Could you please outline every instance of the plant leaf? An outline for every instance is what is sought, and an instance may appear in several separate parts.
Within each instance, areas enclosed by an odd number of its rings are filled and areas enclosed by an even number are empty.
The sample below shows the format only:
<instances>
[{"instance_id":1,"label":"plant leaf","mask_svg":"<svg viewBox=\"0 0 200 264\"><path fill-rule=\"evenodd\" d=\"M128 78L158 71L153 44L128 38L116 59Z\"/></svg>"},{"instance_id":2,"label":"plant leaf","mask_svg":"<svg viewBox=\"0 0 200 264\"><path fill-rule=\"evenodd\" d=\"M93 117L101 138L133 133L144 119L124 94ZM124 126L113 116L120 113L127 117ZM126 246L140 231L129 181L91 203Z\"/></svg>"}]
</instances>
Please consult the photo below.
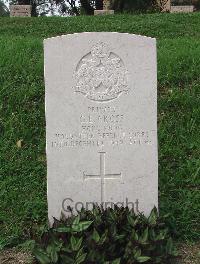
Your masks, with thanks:
<instances>
[{"instance_id":1,"label":"plant leaf","mask_svg":"<svg viewBox=\"0 0 200 264\"><path fill-rule=\"evenodd\" d=\"M137 249L135 253L134 252L134 256L136 259L141 256L141 249Z\"/></svg>"},{"instance_id":2,"label":"plant leaf","mask_svg":"<svg viewBox=\"0 0 200 264\"><path fill-rule=\"evenodd\" d=\"M77 239L76 244L76 249L74 249L78 251L80 249L83 239L83 237L79 238L81 239Z\"/></svg>"},{"instance_id":3,"label":"plant leaf","mask_svg":"<svg viewBox=\"0 0 200 264\"><path fill-rule=\"evenodd\" d=\"M52 248L51 255L50 254L51 258L51 259L53 263L57 263L58 259L58 255L56 250L54 249L56 248Z\"/></svg>"},{"instance_id":4,"label":"plant leaf","mask_svg":"<svg viewBox=\"0 0 200 264\"><path fill-rule=\"evenodd\" d=\"M72 231L77 232L81 232L85 230L91 225L93 221L80 221L82 222L78 222L80 223L74 226L72 226Z\"/></svg>"},{"instance_id":5,"label":"plant leaf","mask_svg":"<svg viewBox=\"0 0 200 264\"><path fill-rule=\"evenodd\" d=\"M53 230L56 232L61 233L70 233L72 230L73 229L69 226L65 226L67 227L59 227Z\"/></svg>"},{"instance_id":6,"label":"plant leaf","mask_svg":"<svg viewBox=\"0 0 200 264\"><path fill-rule=\"evenodd\" d=\"M95 228L92 235L92 239L96 242L98 243L100 239L100 237L97 231L96 230Z\"/></svg>"},{"instance_id":7,"label":"plant leaf","mask_svg":"<svg viewBox=\"0 0 200 264\"><path fill-rule=\"evenodd\" d=\"M108 233L108 230L105 231L105 232L101 237L99 241L99 245L100 243L101 245L106 241Z\"/></svg>"},{"instance_id":8,"label":"plant leaf","mask_svg":"<svg viewBox=\"0 0 200 264\"><path fill-rule=\"evenodd\" d=\"M77 215L74 220L72 225L75 226L79 224L80 220L80 215Z\"/></svg>"},{"instance_id":9,"label":"plant leaf","mask_svg":"<svg viewBox=\"0 0 200 264\"><path fill-rule=\"evenodd\" d=\"M22 146L23 139L21 139L17 141L16 144L18 148L21 148Z\"/></svg>"},{"instance_id":10,"label":"plant leaf","mask_svg":"<svg viewBox=\"0 0 200 264\"><path fill-rule=\"evenodd\" d=\"M173 242L171 238L169 238L166 245L166 253L171 254L172 254L173 250Z\"/></svg>"},{"instance_id":11,"label":"plant leaf","mask_svg":"<svg viewBox=\"0 0 200 264\"><path fill-rule=\"evenodd\" d=\"M65 264L74 264L74 259L66 255L61 255L61 258L62 262L60 263Z\"/></svg>"},{"instance_id":12,"label":"plant leaf","mask_svg":"<svg viewBox=\"0 0 200 264\"><path fill-rule=\"evenodd\" d=\"M71 246L72 250L74 250L75 252L76 248L76 238L73 236L71 236L70 241Z\"/></svg>"},{"instance_id":13,"label":"plant leaf","mask_svg":"<svg viewBox=\"0 0 200 264\"><path fill-rule=\"evenodd\" d=\"M75 263L78 264L82 263L85 259L87 255L87 253L85 253L81 255L77 258Z\"/></svg>"},{"instance_id":14,"label":"plant leaf","mask_svg":"<svg viewBox=\"0 0 200 264\"><path fill-rule=\"evenodd\" d=\"M151 212L149 218L148 216L148 220L149 224L153 226L156 225L158 217L158 214L157 209L158 208L154 207Z\"/></svg>"},{"instance_id":15,"label":"plant leaf","mask_svg":"<svg viewBox=\"0 0 200 264\"><path fill-rule=\"evenodd\" d=\"M139 241L143 244L143 243L147 242L148 238L148 226L144 231L144 232L141 237Z\"/></svg>"},{"instance_id":16,"label":"plant leaf","mask_svg":"<svg viewBox=\"0 0 200 264\"><path fill-rule=\"evenodd\" d=\"M84 253L83 250L83 246L78 252L76 256L76 259Z\"/></svg>"},{"instance_id":17,"label":"plant leaf","mask_svg":"<svg viewBox=\"0 0 200 264\"><path fill-rule=\"evenodd\" d=\"M140 263L146 262L151 259L150 257L146 256L141 256L137 258L137 261Z\"/></svg>"},{"instance_id":18,"label":"plant leaf","mask_svg":"<svg viewBox=\"0 0 200 264\"><path fill-rule=\"evenodd\" d=\"M114 260L110 263L113 264L120 264L121 258L119 258Z\"/></svg>"},{"instance_id":19,"label":"plant leaf","mask_svg":"<svg viewBox=\"0 0 200 264\"><path fill-rule=\"evenodd\" d=\"M35 257L39 262L41 264L47 264L51 263L51 259L49 257L46 253L46 252L41 249L35 249L33 252L33 253Z\"/></svg>"}]
</instances>

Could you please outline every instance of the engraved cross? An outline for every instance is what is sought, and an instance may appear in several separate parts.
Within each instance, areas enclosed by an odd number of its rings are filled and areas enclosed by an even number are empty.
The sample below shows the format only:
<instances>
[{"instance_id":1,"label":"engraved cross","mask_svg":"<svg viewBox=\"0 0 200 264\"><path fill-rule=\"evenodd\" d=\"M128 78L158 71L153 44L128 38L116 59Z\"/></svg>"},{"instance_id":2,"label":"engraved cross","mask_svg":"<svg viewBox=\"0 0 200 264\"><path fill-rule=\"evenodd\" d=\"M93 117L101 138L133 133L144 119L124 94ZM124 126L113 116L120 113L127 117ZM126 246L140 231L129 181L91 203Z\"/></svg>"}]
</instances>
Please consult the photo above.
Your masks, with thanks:
<instances>
[{"instance_id":1,"label":"engraved cross","mask_svg":"<svg viewBox=\"0 0 200 264\"><path fill-rule=\"evenodd\" d=\"M102 206L105 201L105 180L110 180L121 179L122 174L121 173L111 174L106 174L105 171L105 156L106 152L99 152L100 154L100 173L96 175L83 173L84 177L84 180L91 179L100 179L101 181L101 202Z\"/></svg>"}]
</instances>

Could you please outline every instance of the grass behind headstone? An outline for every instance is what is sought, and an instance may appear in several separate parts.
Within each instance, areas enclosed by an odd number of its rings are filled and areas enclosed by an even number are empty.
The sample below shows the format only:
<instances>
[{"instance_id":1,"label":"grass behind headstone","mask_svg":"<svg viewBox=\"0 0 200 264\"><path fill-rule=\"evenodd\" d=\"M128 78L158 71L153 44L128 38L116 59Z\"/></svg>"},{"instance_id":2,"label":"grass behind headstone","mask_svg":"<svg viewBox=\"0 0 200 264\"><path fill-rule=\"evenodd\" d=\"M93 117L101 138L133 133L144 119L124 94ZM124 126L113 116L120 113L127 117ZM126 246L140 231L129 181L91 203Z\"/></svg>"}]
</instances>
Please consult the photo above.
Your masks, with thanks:
<instances>
[{"instance_id":1,"label":"grass behind headstone","mask_svg":"<svg viewBox=\"0 0 200 264\"><path fill-rule=\"evenodd\" d=\"M0 242L10 236L18 236L29 237L31 233L31 226L44 223L47 218L46 187L45 133L44 94L43 65L43 39L49 37L75 32L92 31L113 31L134 33L158 38L158 111L159 133L159 194L161 214L170 212L173 216L171 224L175 226L179 238L194 240L199 238L200 230L199 222L200 200L200 170L199 151L200 139L199 135L200 127L200 109L199 105L200 95L200 14L194 14L178 14L128 15L101 17L47 18L0 18L0 25L0 168Z\"/></svg>"}]
</instances>

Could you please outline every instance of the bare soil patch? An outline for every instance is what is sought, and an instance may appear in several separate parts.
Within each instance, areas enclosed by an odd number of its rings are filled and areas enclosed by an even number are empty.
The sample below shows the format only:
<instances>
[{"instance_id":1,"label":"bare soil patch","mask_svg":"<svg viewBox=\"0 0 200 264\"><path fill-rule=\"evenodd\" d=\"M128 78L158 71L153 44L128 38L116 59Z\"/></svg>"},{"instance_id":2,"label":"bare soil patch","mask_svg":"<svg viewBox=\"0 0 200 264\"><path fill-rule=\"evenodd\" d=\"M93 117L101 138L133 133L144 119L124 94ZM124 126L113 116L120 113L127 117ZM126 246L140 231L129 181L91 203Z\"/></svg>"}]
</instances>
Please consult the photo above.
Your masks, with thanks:
<instances>
[{"instance_id":1,"label":"bare soil patch","mask_svg":"<svg viewBox=\"0 0 200 264\"><path fill-rule=\"evenodd\" d=\"M191 245L187 244L183 245L180 245L178 248L179 252L181 256L177 261L178 264L199 264L200 262L200 244Z\"/></svg>"},{"instance_id":2,"label":"bare soil patch","mask_svg":"<svg viewBox=\"0 0 200 264\"><path fill-rule=\"evenodd\" d=\"M10 250L5 250L0 252L0 264L34 264L33 259L30 253L19 251L15 249L8 249Z\"/></svg>"}]
</instances>

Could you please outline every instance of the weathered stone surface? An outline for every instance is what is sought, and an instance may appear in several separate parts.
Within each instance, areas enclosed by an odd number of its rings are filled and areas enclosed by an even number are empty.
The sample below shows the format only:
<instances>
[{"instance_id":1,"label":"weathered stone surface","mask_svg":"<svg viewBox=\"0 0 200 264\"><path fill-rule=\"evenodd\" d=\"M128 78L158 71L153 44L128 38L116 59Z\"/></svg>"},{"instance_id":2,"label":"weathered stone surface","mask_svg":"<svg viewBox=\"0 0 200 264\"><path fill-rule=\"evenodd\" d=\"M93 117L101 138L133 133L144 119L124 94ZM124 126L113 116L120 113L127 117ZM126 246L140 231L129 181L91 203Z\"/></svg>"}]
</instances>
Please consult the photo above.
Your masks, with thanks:
<instances>
[{"instance_id":1,"label":"weathered stone surface","mask_svg":"<svg viewBox=\"0 0 200 264\"><path fill-rule=\"evenodd\" d=\"M170 12L173 13L185 13L194 12L194 6L192 5L185 6L187 5L183 6L171 6Z\"/></svg>"},{"instance_id":2,"label":"weathered stone surface","mask_svg":"<svg viewBox=\"0 0 200 264\"><path fill-rule=\"evenodd\" d=\"M31 5L11 5L10 8L10 16L13 17L31 17L31 13L32 7Z\"/></svg>"},{"instance_id":3,"label":"weathered stone surface","mask_svg":"<svg viewBox=\"0 0 200 264\"><path fill-rule=\"evenodd\" d=\"M161 6L162 12L169 12L171 8L171 0L167 0L164 5L165 6ZM158 5L162 4L160 3L162 2L158 1Z\"/></svg>"},{"instance_id":4,"label":"weathered stone surface","mask_svg":"<svg viewBox=\"0 0 200 264\"><path fill-rule=\"evenodd\" d=\"M148 215L153 206L158 206L158 172L157 149L157 97L156 40L151 38L123 33L94 33L75 34L57 37L45 40L45 70L46 104L47 169L48 173L48 207L49 219L52 224L53 217L59 218L62 210L67 214L67 206L71 206L75 211L83 206L91 208L91 203L95 203L113 206L113 202L126 206L133 207L136 212L141 211Z\"/></svg>"},{"instance_id":5,"label":"weathered stone surface","mask_svg":"<svg viewBox=\"0 0 200 264\"><path fill-rule=\"evenodd\" d=\"M111 0L103 0L103 8L104 10L108 10L112 8L110 8L111 6Z\"/></svg>"},{"instance_id":6,"label":"weathered stone surface","mask_svg":"<svg viewBox=\"0 0 200 264\"><path fill-rule=\"evenodd\" d=\"M94 10L94 15L114 15L114 10Z\"/></svg>"}]
</instances>

